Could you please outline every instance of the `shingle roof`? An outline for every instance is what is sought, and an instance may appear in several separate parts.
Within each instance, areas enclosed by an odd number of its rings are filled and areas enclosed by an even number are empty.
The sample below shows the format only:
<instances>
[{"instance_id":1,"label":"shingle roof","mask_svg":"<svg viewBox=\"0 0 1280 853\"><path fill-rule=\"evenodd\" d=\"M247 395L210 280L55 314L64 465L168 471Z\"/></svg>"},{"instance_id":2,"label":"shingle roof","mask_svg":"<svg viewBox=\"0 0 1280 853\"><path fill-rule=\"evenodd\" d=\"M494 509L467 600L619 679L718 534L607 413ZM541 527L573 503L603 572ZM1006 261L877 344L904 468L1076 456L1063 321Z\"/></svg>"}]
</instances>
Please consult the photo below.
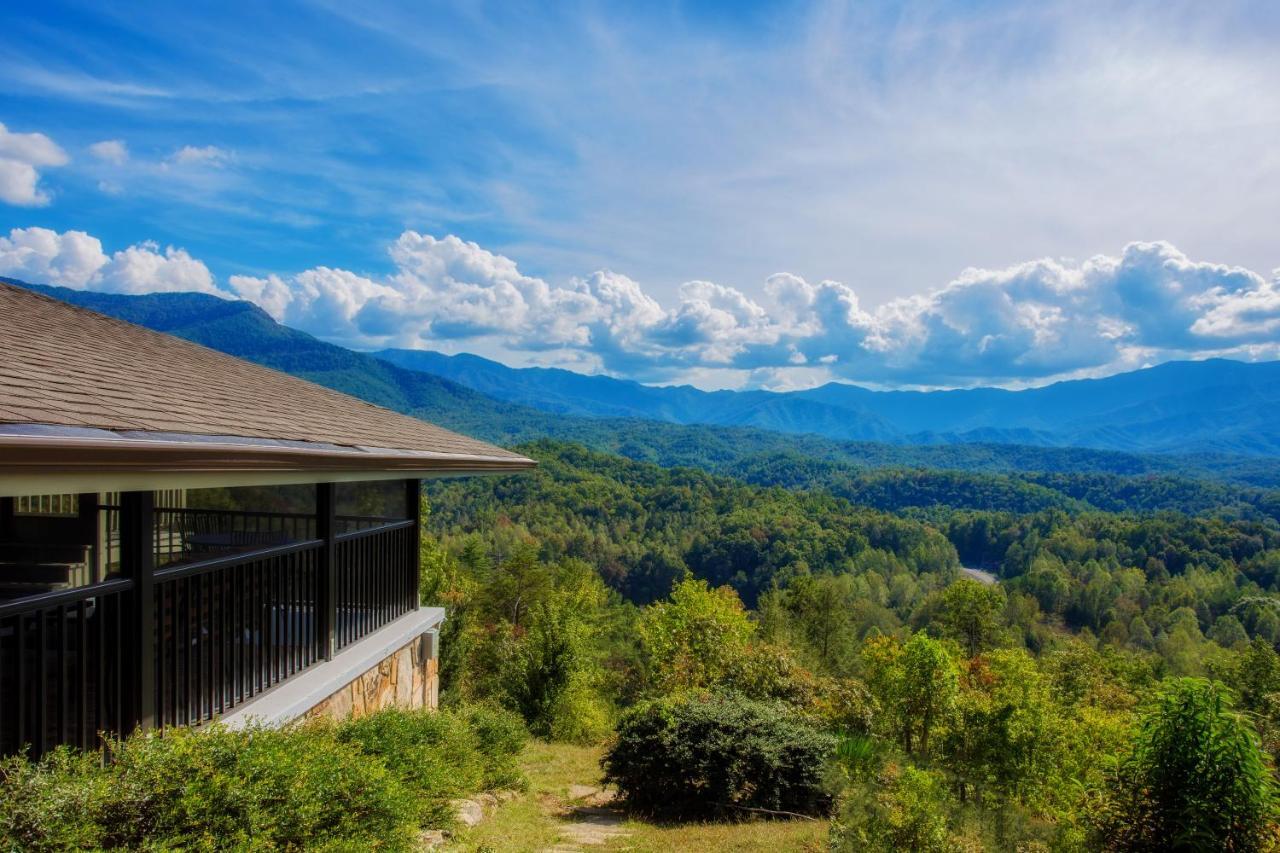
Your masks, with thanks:
<instances>
[{"instance_id":1,"label":"shingle roof","mask_svg":"<svg viewBox=\"0 0 1280 853\"><path fill-rule=\"evenodd\" d=\"M428 456L446 460L478 460L493 468L524 468L533 464L519 455L271 369L244 361L193 343L93 312L16 286L0 283L0 425L47 424L88 435L104 429L134 438L161 435L171 444L181 436L221 436L255 440L240 445L288 444L296 449L347 451L356 448L394 451L371 456Z\"/></svg>"}]
</instances>

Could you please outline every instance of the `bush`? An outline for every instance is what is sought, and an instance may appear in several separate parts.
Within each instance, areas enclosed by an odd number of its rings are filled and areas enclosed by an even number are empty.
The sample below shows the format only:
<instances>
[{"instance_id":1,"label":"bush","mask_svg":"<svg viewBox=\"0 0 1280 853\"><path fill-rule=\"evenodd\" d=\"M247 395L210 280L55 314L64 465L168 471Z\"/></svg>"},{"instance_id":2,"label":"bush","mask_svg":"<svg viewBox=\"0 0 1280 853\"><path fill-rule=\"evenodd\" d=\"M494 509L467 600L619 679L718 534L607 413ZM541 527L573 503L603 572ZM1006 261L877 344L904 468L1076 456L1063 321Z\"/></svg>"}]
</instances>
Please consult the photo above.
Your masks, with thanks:
<instances>
[{"instance_id":1,"label":"bush","mask_svg":"<svg viewBox=\"0 0 1280 853\"><path fill-rule=\"evenodd\" d=\"M321 839L329 848L404 849L410 844L415 826L413 793L382 765L315 729L285 732L262 729L231 731L215 726L201 733L179 728L163 734L139 734L111 746L115 762L103 767L97 755L60 750L35 765L17 758L7 763L0 795L0 847L5 849L46 850L149 847L206 850L240 848L311 848Z\"/></svg>"},{"instance_id":2,"label":"bush","mask_svg":"<svg viewBox=\"0 0 1280 853\"><path fill-rule=\"evenodd\" d=\"M826 811L830 801L821 784L825 766L835 746L835 738L782 703L754 701L737 695L685 695L647 702L626 714L620 723L616 740L603 759L606 781L616 785L629 806L642 813L666 819L688 819L712 817L741 817L752 808L810 814Z\"/></svg>"},{"instance_id":3,"label":"bush","mask_svg":"<svg viewBox=\"0 0 1280 853\"><path fill-rule=\"evenodd\" d=\"M921 853L939 853L956 847L950 843L948 815L951 805L945 784L937 774L908 766L889 768L874 785L853 786L842 799L841 817L833 824L831 849L835 851L917 851Z\"/></svg>"},{"instance_id":4,"label":"bush","mask_svg":"<svg viewBox=\"0 0 1280 853\"><path fill-rule=\"evenodd\" d=\"M1233 709L1227 689L1219 683L1185 677L1166 681L1152 705L1141 712L1132 749L1110 776L1108 788L1094 804L1090 816L1099 848L1111 850L1147 850L1165 847L1243 851L1272 849L1277 802L1276 785L1250 720Z\"/></svg>"},{"instance_id":5,"label":"bush","mask_svg":"<svg viewBox=\"0 0 1280 853\"><path fill-rule=\"evenodd\" d=\"M484 787L484 764L476 735L461 715L453 713L408 713L390 709L341 723L336 730L336 739L383 763L417 794L417 820L427 825L443 825L450 820L449 800Z\"/></svg>"},{"instance_id":6,"label":"bush","mask_svg":"<svg viewBox=\"0 0 1280 853\"><path fill-rule=\"evenodd\" d=\"M516 757L529 739L529 734L519 715L493 704L484 703L464 707L457 712L465 718L470 729L474 733L483 764L483 787L488 790L524 788L526 782L517 765Z\"/></svg>"},{"instance_id":7,"label":"bush","mask_svg":"<svg viewBox=\"0 0 1280 853\"><path fill-rule=\"evenodd\" d=\"M114 761L104 766L99 754L59 749L35 763L16 757L0 762L0 850L47 850L123 848L214 850L219 849L304 849L397 850L410 848L419 824L446 825L451 819L447 800L483 788L519 784L514 758L526 738L521 723L511 713L489 708L464 708L453 712L387 711L339 725L309 724L283 730L256 728L235 731L216 726L199 731L182 729L136 735L108 745Z\"/></svg>"},{"instance_id":8,"label":"bush","mask_svg":"<svg viewBox=\"0 0 1280 853\"><path fill-rule=\"evenodd\" d=\"M102 773L98 756L61 748L49 754L38 765L20 757L9 757L0 761L0 850L65 850L88 849L100 846L103 835L102 817L107 813L112 797L112 786L106 773Z\"/></svg>"}]
</instances>

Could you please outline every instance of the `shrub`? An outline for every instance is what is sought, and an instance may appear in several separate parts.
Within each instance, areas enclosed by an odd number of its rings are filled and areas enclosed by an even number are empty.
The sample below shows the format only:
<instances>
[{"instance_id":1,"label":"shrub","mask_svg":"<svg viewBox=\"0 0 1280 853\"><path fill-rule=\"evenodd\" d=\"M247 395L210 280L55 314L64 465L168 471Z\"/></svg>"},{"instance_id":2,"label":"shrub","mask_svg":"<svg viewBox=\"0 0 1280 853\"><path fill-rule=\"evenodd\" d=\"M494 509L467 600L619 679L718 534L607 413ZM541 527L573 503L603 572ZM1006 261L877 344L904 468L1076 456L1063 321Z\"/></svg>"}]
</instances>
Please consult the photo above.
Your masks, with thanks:
<instances>
[{"instance_id":1,"label":"shrub","mask_svg":"<svg viewBox=\"0 0 1280 853\"><path fill-rule=\"evenodd\" d=\"M519 715L493 704L484 703L464 707L457 712L465 718L476 739L483 763L483 787L490 790L506 788L523 788L526 782L517 765L516 757L528 740L529 734Z\"/></svg>"},{"instance_id":2,"label":"shrub","mask_svg":"<svg viewBox=\"0 0 1280 853\"><path fill-rule=\"evenodd\" d=\"M0 850L54 850L107 848L400 850L411 847L416 827L425 822L440 826L451 820L448 799L483 788L518 784L514 759L526 736L516 715L492 708L464 708L453 712L387 711L339 725L309 724L285 730L258 728L231 730L215 725L200 731L181 729L135 735L109 745L113 761L104 766L99 754L59 749L37 763L14 757L0 762Z\"/></svg>"},{"instance_id":3,"label":"shrub","mask_svg":"<svg viewBox=\"0 0 1280 853\"><path fill-rule=\"evenodd\" d=\"M936 853L955 848L950 842L948 814L951 806L945 785L937 774L907 766L889 768L878 781L878 786L858 786L850 789L843 799L842 813L833 827L831 848L836 851L917 851L921 853Z\"/></svg>"},{"instance_id":4,"label":"shrub","mask_svg":"<svg viewBox=\"0 0 1280 853\"><path fill-rule=\"evenodd\" d=\"M449 800L484 786L484 766L476 735L460 715L453 713L410 712L388 709L340 724L336 731L336 739L385 764L417 795L417 819L425 824L442 825L450 820Z\"/></svg>"},{"instance_id":5,"label":"shrub","mask_svg":"<svg viewBox=\"0 0 1280 853\"><path fill-rule=\"evenodd\" d=\"M1252 724L1233 709L1226 689L1220 683L1184 677L1166 682L1153 705L1144 711L1139 720L1133 747L1111 776L1109 787L1090 814L1099 846L1111 850L1146 850L1164 847L1242 851L1270 849L1277 802L1276 787Z\"/></svg>"},{"instance_id":6,"label":"shrub","mask_svg":"<svg viewBox=\"0 0 1280 853\"><path fill-rule=\"evenodd\" d=\"M379 759L416 794L420 822L435 826L446 825L451 819L449 800L477 790L520 786L523 782L514 759L528 737L518 715L492 706L465 706L455 710L434 712L389 709L341 724L336 731L337 740L353 744L365 754Z\"/></svg>"},{"instance_id":7,"label":"shrub","mask_svg":"<svg viewBox=\"0 0 1280 853\"><path fill-rule=\"evenodd\" d=\"M58 748L38 764L16 756L0 760L0 850L61 850L90 849L101 845L103 830L102 818L108 812L112 798L112 787L108 775L102 772L99 757L94 754L78 753L67 748Z\"/></svg>"},{"instance_id":8,"label":"shrub","mask_svg":"<svg viewBox=\"0 0 1280 853\"><path fill-rule=\"evenodd\" d=\"M619 724L616 740L604 757L605 780L616 785L629 806L642 813L670 819L740 816L754 808L810 814L825 811L830 801L821 784L825 766L836 739L782 703L754 701L737 695L684 695L648 702L627 713Z\"/></svg>"},{"instance_id":9,"label":"shrub","mask_svg":"<svg viewBox=\"0 0 1280 853\"><path fill-rule=\"evenodd\" d=\"M16 760L7 764L0 800L5 817L0 825L0 848L29 850L62 850L70 848L177 848L199 850L239 848L312 848L322 839L326 848L403 849L410 845L415 825L413 795L386 767L316 729L285 732L262 729L232 731L215 726L199 733L180 728L162 734L140 734L110 745L115 762L103 767L97 755L58 751L36 764Z\"/></svg>"},{"instance_id":10,"label":"shrub","mask_svg":"<svg viewBox=\"0 0 1280 853\"><path fill-rule=\"evenodd\" d=\"M600 743L612 732L610 707L590 685L580 682L571 684L560 693L552 707L548 735L552 741L582 744Z\"/></svg>"}]
</instances>

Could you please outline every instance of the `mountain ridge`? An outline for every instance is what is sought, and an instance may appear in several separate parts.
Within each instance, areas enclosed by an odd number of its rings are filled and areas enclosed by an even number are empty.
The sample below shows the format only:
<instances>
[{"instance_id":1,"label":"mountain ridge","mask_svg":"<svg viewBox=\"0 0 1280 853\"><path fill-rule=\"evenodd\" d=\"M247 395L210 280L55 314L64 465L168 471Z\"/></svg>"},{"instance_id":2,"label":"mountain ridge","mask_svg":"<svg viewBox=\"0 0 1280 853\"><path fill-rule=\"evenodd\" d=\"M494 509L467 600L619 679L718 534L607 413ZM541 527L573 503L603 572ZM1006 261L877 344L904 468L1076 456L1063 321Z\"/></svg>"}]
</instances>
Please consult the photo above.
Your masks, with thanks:
<instances>
[{"instance_id":1,"label":"mountain ridge","mask_svg":"<svg viewBox=\"0 0 1280 853\"><path fill-rule=\"evenodd\" d=\"M792 433L813 433L835 439L917 444L988 442L1168 453L1215 451L1269 456L1280 455L1280 423L1269 414L1280 402L1280 362L1249 363L1220 359L1168 363L1098 379L1077 379L1026 390L985 388L938 391L878 391L851 384L832 383L799 392L704 391L688 386L647 386L628 380L578 374L555 368L513 368L472 354L452 356L422 350L384 350L373 354L389 363L449 379L499 399L549 411L591 417L641 417L679 423L754 427Z\"/></svg>"},{"instance_id":2,"label":"mountain ridge","mask_svg":"<svg viewBox=\"0 0 1280 853\"><path fill-rule=\"evenodd\" d=\"M364 353L354 352L281 325L255 305L196 293L120 295L38 285L1 277L5 281L214 348L488 441L508 445L550 438L669 467L686 466L733 474L749 461L786 458L815 460L867 469L961 470L982 477L1040 472L1137 478L1188 477L1267 488L1280 487L1280 460L1211 452L1188 456L1140 454L1110 450L997 443L907 445L831 439L809 433L785 433L747 426L686 425L650 419L585 417L562 414L502 401L439 376L403 369Z\"/></svg>"}]
</instances>

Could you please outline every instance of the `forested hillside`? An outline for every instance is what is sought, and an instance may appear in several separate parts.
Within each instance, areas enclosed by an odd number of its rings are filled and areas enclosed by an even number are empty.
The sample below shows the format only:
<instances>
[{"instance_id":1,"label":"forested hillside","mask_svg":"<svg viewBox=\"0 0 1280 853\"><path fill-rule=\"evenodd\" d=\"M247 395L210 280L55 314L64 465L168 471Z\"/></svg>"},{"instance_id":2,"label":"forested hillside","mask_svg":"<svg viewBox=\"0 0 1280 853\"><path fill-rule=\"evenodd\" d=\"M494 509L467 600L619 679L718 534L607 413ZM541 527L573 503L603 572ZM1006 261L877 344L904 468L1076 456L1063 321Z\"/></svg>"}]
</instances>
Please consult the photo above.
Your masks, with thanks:
<instances>
[{"instance_id":1,"label":"forested hillside","mask_svg":"<svg viewBox=\"0 0 1280 853\"><path fill-rule=\"evenodd\" d=\"M1280 748L1280 526L1273 521L1053 508L1024 513L939 506L909 519L817 491L756 485L686 469L667 469L545 441L521 448L542 463L529 477L433 482L424 583L429 598L449 604L443 673L448 701L493 700L520 711L536 734L587 743L618 731L605 768L635 806L678 818L725 815L724 796L753 807L822 810L825 795L837 798L832 843L839 850L1154 850L1189 832L1213 849L1270 850L1276 802L1271 768ZM716 764L764 729L776 748L803 750L834 736L836 761L827 771L797 756L791 764L760 766L736 782ZM959 563L989 567L1001 580L990 586L960 575ZM783 789L752 787L774 772Z\"/></svg>"},{"instance_id":2,"label":"forested hillside","mask_svg":"<svg viewBox=\"0 0 1280 853\"><path fill-rule=\"evenodd\" d=\"M126 297L53 290L62 296L476 435L517 446L541 465L521 476L428 481L422 601L449 608L440 645L443 702L463 718L488 720L498 704L541 739L604 749L602 770L634 814L673 822L812 815L832 819L830 844L836 850L1155 850L1187 838L1203 849L1274 850L1277 833L1274 764L1280 750L1280 496L1275 462L1222 455L1192 458L993 444L907 447L765 431L561 415L499 401L436 376L402 369L280 326L254 306L190 294Z\"/></svg>"},{"instance_id":3,"label":"forested hillside","mask_svg":"<svg viewBox=\"0 0 1280 853\"><path fill-rule=\"evenodd\" d=\"M933 391L877 391L842 382L800 391L704 391L688 386L658 387L602 376L585 376L565 370L535 367L514 368L469 354L450 355L412 350L388 350L377 354L391 363L447 378L499 399L554 412L597 417L628 417L723 426L753 426L791 433L812 433L838 439L914 444L991 442L1046 446L1079 446L1130 451L1190 452L1221 451L1275 456L1280 447L1280 430L1270 413L1280 401L1280 362L1243 363L1219 359L1170 363L1105 378L1059 382L1045 387L1016 391L992 388Z\"/></svg>"}]
</instances>

